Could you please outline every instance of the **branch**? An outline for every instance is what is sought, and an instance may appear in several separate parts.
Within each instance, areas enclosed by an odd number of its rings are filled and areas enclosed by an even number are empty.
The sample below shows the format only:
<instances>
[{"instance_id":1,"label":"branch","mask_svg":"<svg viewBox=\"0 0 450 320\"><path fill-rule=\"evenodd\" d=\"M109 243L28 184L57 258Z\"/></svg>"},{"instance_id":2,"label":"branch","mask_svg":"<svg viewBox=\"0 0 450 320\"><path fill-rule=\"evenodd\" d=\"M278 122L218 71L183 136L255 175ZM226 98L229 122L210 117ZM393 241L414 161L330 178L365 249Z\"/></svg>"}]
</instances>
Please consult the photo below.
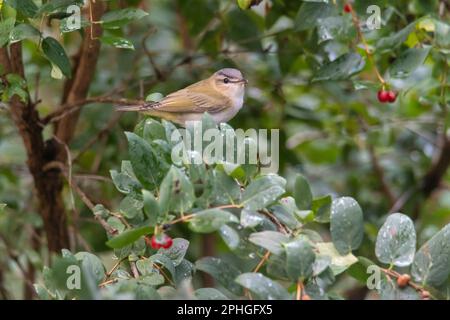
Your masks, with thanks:
<instances>
[{"instance_id":1,"label":"branch","mask_svg":"<svg viewBox=\"0 0 450 320\"><path fill-rule=\"evenodd\" d=\"M53 158L58 147L52 140L45 142L42 133L42 128L38 114L31 102L24 103L16 94L9 100L11 115L23 141L27 156L27 165L30 172L33 177L34 185L39 203L38 210L43 220L48 242L48 247L50 251L57 252L69 246L69 240L63 201L61 195L56 191L61 185L61 180L56 178L54 172L48 172L43 175L42 168L46 162ZM9 56L7 48L0 48L0 60L3 64L5 73L15 73L20 75L24 78L24 69L22 57L22 45L20 41L10 46L11 57Z\"/></svg>"},{"instance_id":2,"label":"branch","mask_svg":"<svg viewBox=\"0 0 450 320\"><path fill-rule=\"evenodd\" d=\"M450 165L450 139L447 135L447 122L448 110L446 94L448 71L449 67L445 55L444 58L444 67L442 75L440 95L440 106L442 110L443 127L440 135L438 136L440 148L433 162L432 166L423 179L422 188L423 194L427 197L440 185L441 181Z\"/></svg>"},{"instance_id":3,"label":"branch","mask_svg":"<svg viewBox=\"0 0 450 320\"><path fill-rule=\"evenodd\" d=\"M371 144L367 144L367 149L369 153L372 166L376 176L378 178L382 191L388 199L390 207L394 206L396 202L396 198L389 185L385 176L385 172L379 161L374 148ZM361 125L362 129L366 135L369 130L368 125L362 117L359 117L358 119Z\"/></svg>"},{"instance_id":4,"label":"branch","mask_svg":"<svg viewBox=\"0 0 450 320\"><path fill-rule=\"evenodd\" d=\"M124 105L141 104L145 101L137 100L117 99L101 96L97 97L86 98L73 103L68 103L64 104L57 110L49 114L41 120L41 125L46 125L50 123L55 123L73 114L74 113L79 112L81 108L89 104L94 103L109 103L118 105Z\"/></svg>"},{"instance_id":5,"label":"branch","mask_svg":"<svg viewBox=\"0 0 450 320\"><path fill-rule=\"evenodd\" d=\"M70 86L67 95L63 101L63 105L70 104L75 104L86 99L91 82L94 76L95 71L100 49L100 43L99 38L102 33L101 25L97 23L92 23L90 28L86 28L84 39L82 44L80 57ZM79 114L78 109L67 117L61 118L56 127L56 136L64 142L67 143L72 140ZM105 8L103 1L90 1L90 18L91 22L100 20Z\"/></svg>"},{"instance_id":6,"label":"branch","mask_svg":"<svg viewBox=\"0 0 450 320\"><path fill-rule=\"evenodd\" d=\"M372 166L381 186L381 188L383 192L389 201L389 205L392 207L395 204L396 200L394 195L387 182L385 175L384 170L380 164L378 158L372 145L368 145L367 147L369 152L372 165Z\"/></svg>"},{"instance_id":7,"label":"branch","mask_svg":"<svg viewBox=\"0 0 450 320\"><path fill-rule=\"evenodd\" d=\"M442 137L441 146L431 168L426 174L423 179L421 190L423 194L427 197L436 189L440 186L442 180L447 170L450 165L450 139L447 137Z\"/></svg>"},{"instance_id":8,"label":"branch","mask_svg":"<svg viewBox=\"0 0 450 320\"><path fill-rule=\"evenodd\" d=\"M62 162L56 161L48 162L43 169L43 171L48 171L54 169L58 169L60 170L72 189L77 193L82 201L93 213L95 218L101 225L109 234L114 235L118 233L118 230L110 226L100 215L95 213L95 205L89 198L69 176L67 172L68 171L66 167Z\"/></svg>"}]
</instances>

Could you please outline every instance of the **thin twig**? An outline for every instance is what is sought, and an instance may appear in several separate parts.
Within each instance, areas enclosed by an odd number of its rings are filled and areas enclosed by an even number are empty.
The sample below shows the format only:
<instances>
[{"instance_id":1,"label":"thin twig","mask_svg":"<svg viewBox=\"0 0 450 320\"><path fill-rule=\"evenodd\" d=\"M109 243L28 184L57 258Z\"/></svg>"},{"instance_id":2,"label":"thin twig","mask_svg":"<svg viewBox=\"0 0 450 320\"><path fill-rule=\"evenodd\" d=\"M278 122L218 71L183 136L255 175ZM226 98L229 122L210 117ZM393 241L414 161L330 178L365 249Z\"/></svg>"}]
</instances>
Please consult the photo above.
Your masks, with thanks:
<instances>
[{"instance_id":1,"label":"thin twig","mask_svg":"<svg viewBox=\"0 0 450 320\"><path fill-rule=\"evenodd\" d=\"M68 182L70 186L79 196L82 201L94 214L95 219L96 219L109 234L114 235L118 233L118 230L109 225L101 216L100 214L96 214L94 210L95 206L91 200L87 196L79 187L75 182L71 181L68 177L67 170L63 163L57 161L53 161L48 163L43 167L43 171L45 171L57 168L61 171Z\"/></svg>"},{"instance_id":2,"label":"thin twig","mask_svg":"<svg viewBox=\"0 0 450 320\"><path fill-rule=\"evenodd\" d=\"M270 251L267 251L263 257L253 271L255 273L259 271L264 264L269 258L271 254Z\"/></svg>"},{"instance_id":3,"label":"thin twig","mask_svg":"<svg viewBox=\"0 0 450 320\"><path fill-rule=\"evenodd\" d=\"M374 68L375 73L378 79L384 88L385 84L386 86L386 82L384 79L381 75L377 67L373 58L372 52L370 50L365 38L363 34L360 26L360 22L355 10L352 9L351 12L352 17L352 21L357 31L358 35L360 39L363 44L366 55L368 59L372 64Z\"/></svg>"},{"instance_id":4,"label":"thin twig","mask_svg":"<svg viewBox=\"0 0 450 320\"><path fill-rule=\"evenodd\" d=\"M302 296L303 283L301 281L297 281L296 292L296 300L301 300Z\"/></svg>"}]
</instances>

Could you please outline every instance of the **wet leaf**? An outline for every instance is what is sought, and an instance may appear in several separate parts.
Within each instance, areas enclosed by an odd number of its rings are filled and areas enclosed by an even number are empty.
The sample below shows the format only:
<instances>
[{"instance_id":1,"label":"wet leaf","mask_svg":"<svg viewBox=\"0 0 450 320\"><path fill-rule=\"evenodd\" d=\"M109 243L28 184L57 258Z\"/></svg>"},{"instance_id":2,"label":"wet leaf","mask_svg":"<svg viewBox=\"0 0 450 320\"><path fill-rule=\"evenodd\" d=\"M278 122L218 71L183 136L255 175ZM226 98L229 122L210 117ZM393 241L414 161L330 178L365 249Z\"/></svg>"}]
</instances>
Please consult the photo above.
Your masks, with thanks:
<instances>
[{"instance_id":1,"label":"wet leaf","mask_svg":"<svg viewBox=\"0 0 450 320\"><path fill-rule=\"evenodd\" d=\"M375 251L378 260L384 263L401 267L409 266L413 261L416 248L416 234L412 220L407 216L400 213L394 213L389 215L385 222L378 232Z\"/></svg>"}]
</instances>

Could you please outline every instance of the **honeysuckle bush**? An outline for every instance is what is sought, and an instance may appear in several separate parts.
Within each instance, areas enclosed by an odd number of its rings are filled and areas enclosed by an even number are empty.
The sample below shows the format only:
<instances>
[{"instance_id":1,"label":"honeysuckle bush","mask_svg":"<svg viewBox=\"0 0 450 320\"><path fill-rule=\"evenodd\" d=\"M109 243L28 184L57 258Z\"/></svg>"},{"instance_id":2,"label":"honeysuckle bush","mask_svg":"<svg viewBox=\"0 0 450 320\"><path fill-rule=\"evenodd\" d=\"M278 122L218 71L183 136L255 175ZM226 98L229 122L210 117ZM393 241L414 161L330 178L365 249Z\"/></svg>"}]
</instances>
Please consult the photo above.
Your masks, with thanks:
<instances>
[{"instance_id":1,"label":"honeysuckle bush","mask_svg":"<svg viewBox=\"0 0 450 320\"><path fill-rule=\"evenodd\" d=\"M329 195L315 195L305 178L299 174L291 191L286 188L286 179L276 174L261 174L259 164L237 164L219 160L212 164L193 164L194 151L188 151L186 161L172 161L172 150L179 141L172 141L173 133L177 129L172 123L148 118L141 121L133 132L126 132L129 148L129 160L123 160L120 170L111 170L111 176L116 189L124 195L118 208L110 209L100 204L94 207L93 214L108 223L109 239L106 244L112 248L117 262L111 270L107 270L98 256L87 252L72 253L66 249L51 267L43 271L44 283L36 286L39 296L46 299L90 298L171 299L342 299L333 289L336 279L345 273L377 291L382 299L449 299L450 250L450 225L446 226L420 248L416 249L416 234L413 221L402 213L389 214L378 233L374 249L378 262L354 254L361 244L364 236L364 211L355 199L346 196L333 198ZM190 244L187 239L176 237L169 249L153 249L147 240L153 235L163 233L170 236L181 225L187 225L191 233L218 233L234 258L202 257L193 262L188 259ZM217 287L202 288L195 279L202 273L207 273L215 279ZM245 143L235 145L235 152L248 152L248 146L256 142L246 136ZM203 117L202 130L218 128L207 114ZM69 267L77 265L81 270L78 288ZM221 123L218 127L223 136L232 127Z\"/></svg>"}]
</instances>

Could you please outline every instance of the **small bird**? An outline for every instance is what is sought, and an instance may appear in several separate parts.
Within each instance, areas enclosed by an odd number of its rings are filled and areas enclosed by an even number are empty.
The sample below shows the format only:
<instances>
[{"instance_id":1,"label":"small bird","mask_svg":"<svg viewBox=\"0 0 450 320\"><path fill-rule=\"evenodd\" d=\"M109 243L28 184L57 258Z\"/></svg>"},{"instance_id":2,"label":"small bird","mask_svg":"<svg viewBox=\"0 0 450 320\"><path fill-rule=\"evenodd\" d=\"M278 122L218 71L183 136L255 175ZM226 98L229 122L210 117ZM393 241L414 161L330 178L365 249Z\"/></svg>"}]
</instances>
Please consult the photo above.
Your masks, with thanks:
<instances>
[{"instance_id":1,"label":"small bird","mask_svg":"<svg viewBox=\"0 0 450 320\"><path fill-rule=\"evenodd\" d=\"M151 102L140 105L135 105L121 106L117 107L117 111L138 111L153 116L165 119L179 124L185 126L187 121L200 121L204 112L208 112L212 117L216 123L226 122L233 118L243 106L245 86L248 82L238 69L230 68L225 68L216 72L206 79L200 81L168 95L158 102Z\"/></svg>"}]
</instances>

